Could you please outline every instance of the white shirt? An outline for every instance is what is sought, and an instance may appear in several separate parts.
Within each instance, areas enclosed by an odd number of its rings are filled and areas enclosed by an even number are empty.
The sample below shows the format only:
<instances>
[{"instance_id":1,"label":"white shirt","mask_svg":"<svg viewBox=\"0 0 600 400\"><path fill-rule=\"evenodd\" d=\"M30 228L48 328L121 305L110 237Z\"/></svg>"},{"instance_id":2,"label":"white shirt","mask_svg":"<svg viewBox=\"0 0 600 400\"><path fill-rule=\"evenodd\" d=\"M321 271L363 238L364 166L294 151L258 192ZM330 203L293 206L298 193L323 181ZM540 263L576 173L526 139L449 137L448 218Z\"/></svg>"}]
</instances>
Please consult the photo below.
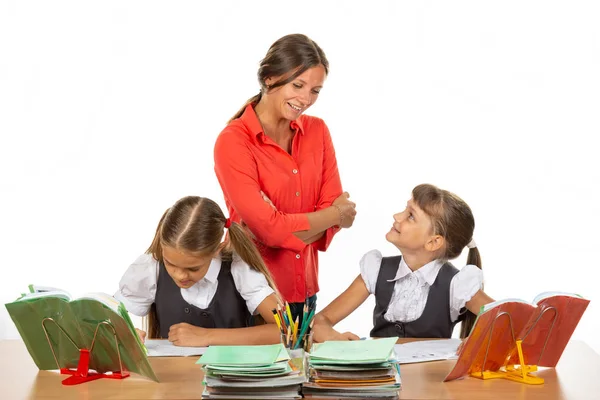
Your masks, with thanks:
<instances>
[{"instance_id":1,"label":"white shirt","mask_svg":"<svg viewBox=\"0 0 600 400\"><path fill-rule=\"evenodd\" d=\"M434 260L413 272L402 258L395 277L388 282L396 281L390 303L384 317L388 322L410 322L419 318L423 313L431 286L434 282L444 262L440 260ZM483 274L481 269L474 265L466 265L452 278L450 286L450 315L452 321L457 321L460 311L471 298L483 287ZM377 250L372 250L364 255L360 262L360 273L370 294L374 294L383 255Z\"/></svg>"},{"instance_id":2,"label":"white shirt","mask_svg":"<svg viewBox=\"0 0 600 400\"><path fill-rule=\"evenodd\" d=\"M159 267L158 261L150 254L143 254L134 261L125 272L119 284L119 289L114 296L117 300L123 302L128 311L139 316L146 316L155 300ZM268 296L274 292L263 274L253 269L235 255L231 267L231 272L236 288L244 300L250 313L254 314L259 304ZM221 267L221 259L212 259L206 274L202 279L189 288L181 288L181 295L186 302L202 309L208 307L217 290L218 284L218 277Z\"/></svg>"}]
</instances>

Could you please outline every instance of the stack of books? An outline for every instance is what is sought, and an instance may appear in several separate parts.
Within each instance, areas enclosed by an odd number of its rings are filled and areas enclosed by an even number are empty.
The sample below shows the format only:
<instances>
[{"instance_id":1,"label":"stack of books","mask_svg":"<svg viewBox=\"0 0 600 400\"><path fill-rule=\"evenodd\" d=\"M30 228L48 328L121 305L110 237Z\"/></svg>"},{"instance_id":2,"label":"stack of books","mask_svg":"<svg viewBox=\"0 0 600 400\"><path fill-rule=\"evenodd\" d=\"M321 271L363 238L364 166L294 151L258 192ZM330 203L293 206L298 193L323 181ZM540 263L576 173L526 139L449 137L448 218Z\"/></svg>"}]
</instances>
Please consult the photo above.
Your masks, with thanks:
<instances>
[{"instance_id":1,"label":"stack of books","mask_svg":"<svg viewBox=\"0 0 600 400\"><path fill-rule=\"evenodd\" d=\"M354 399L360 398L397 399L401 384L399 365L395 357L394 348L397 338L392 338L354 341L331 341L320 344L315 344L308 358L308 381L304 383L302 391L305 398L321 398Z\"/></svg>"},{"instance_id":2,"label":"stack of books","mask_svg":"<svg viewBox=\"0 0 600 400\"><path fill-rule=\"evenodd\" d=\"M210 346L196 364L202 364L205 374L204 381L205 389L201 398L210 399L230 399L234 398L253 399L296 399L301 398L300 391L301 385L306 379L304 364L304 352L300 352L298 358L292 358L282 344L275 345L243 346Z\"/></svg>"}]
</instances>

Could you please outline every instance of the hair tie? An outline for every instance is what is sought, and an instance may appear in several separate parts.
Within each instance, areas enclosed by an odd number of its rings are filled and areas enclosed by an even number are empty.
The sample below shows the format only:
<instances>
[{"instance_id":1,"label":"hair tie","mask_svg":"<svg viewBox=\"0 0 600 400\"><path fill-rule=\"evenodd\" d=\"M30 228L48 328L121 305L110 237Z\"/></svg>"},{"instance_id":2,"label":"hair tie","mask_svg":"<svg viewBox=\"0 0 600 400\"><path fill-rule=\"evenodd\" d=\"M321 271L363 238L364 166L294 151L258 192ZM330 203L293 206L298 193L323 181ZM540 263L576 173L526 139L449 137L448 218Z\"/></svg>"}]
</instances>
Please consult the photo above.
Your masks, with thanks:
<instances>
[{"instance_id":1,"label":"hair tie","mask_svg":"<svg viewBox=\"0 0 600 400\"><path fill-rule=\"evenodd\" d=\"M477 246L477 245L473 238L472 238L470 242L467 245L467 246L469 249L476 248Z\"/></svg>"},{"instance_id":2,"label":"hair tie","mask_svg":"<svg viewBox=\"0 0 600 400\"><path fill-rule=\"evenodd\" d=\"M225 226L224 227L228 229L231 225L232 222L230 218L227 218L225 222Z\"/></svg>"}]
</instances>

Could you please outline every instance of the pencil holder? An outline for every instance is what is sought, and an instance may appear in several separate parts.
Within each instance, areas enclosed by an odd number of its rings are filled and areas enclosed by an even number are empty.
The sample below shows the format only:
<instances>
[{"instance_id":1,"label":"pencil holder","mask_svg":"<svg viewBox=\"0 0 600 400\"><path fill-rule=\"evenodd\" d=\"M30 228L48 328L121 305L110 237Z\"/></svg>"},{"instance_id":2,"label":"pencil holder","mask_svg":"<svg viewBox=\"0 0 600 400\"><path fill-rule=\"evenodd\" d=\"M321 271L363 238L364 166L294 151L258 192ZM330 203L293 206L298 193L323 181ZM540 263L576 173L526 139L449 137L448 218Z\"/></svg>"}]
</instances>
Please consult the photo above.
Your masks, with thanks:
<instances>
[{"instance_id":1,"label":"pencil holder","mask_svg":"<svg viewBox=\"0 0 600 400\"><path fill-rule=\"evenodd\" d=\"M285 333L280 333L280 338L281 342L289 353L291 358L303 357L304 352L309 348L309 335L307 334L300 336L289 335Z\"/></svg>"}]
</instances>

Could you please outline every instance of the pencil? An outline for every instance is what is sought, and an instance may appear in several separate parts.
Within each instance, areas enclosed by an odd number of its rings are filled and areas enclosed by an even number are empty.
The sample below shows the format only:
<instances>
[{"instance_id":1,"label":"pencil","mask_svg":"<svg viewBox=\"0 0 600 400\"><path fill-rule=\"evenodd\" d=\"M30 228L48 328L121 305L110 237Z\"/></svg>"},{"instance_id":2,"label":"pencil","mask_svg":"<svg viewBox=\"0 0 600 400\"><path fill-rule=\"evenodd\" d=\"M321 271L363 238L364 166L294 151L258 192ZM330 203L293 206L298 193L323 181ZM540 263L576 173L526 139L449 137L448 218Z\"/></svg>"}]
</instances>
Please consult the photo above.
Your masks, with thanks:
<instances>
[{"instance_id":1,"label":"pencil","mask_svg":"<svg viewBox=\"0 0 600 400\"><path fill-rule=\"evenodd\" d=\"M285 317L284 319L284 314L282 313L282 309L280 304L277 304L277 310L281 324L284 328L284 333L287 333L287 322Z\"/></svg>"},{"instance_id":2,"label":"pencil","mask_svg":"<svg viewBox=\"0 0 600 400\"><path fill-rule=\"evenodd\" d=\"M293 335L293 343L295 344L297 340L298 336L297 337L298 329L299 317L297 316L294 324Z\"/></svg>"},{"instance_id":3,"label":"pencil","mask_svg":"<svg viewBox=\"0 0 600 400\"><path fill-rule=\"evenodd\" d=\"M303 308L302 319L301 317L300 327L302 327L304 325L308 311L307 312L308 307L306 301Z\"/></svg>"},{"instance_id":4,"label":"pencil","mask_svg":"<svg viewBox=\"0 0 600 400\"><path fill-rule=\"evenodd\" d=\"M273 315L276 323L280 331L282 331L282 327L280 322L279 319L279 318L276 312Z\"/></svg>"},{"instance_id":5,"label":"pencil","mask_svg":"<svg viewBox=\"0 0 600 400\"><path fill-rule=\"evenodd\" d=\"M312 318L314 314L314 309L308 316L306 321L305 321L303 327L302 325L301 330L299 336L302 337L307 333L309 329L312 329ZM298 346L294 347L297 348L297 347Z\"/></svg>"},{"instance_id":6,"label":"pencil","mask_svg":"<svg viewBox=\"0 0 600 400\"><path fill-rule=\"evenodd\" d=\"M289 324L291 325L293 322L293 320L291 312L289 305L289 304L286 300L286 308L287 314L289 318Z\"/></svg>"}]
</instances>

